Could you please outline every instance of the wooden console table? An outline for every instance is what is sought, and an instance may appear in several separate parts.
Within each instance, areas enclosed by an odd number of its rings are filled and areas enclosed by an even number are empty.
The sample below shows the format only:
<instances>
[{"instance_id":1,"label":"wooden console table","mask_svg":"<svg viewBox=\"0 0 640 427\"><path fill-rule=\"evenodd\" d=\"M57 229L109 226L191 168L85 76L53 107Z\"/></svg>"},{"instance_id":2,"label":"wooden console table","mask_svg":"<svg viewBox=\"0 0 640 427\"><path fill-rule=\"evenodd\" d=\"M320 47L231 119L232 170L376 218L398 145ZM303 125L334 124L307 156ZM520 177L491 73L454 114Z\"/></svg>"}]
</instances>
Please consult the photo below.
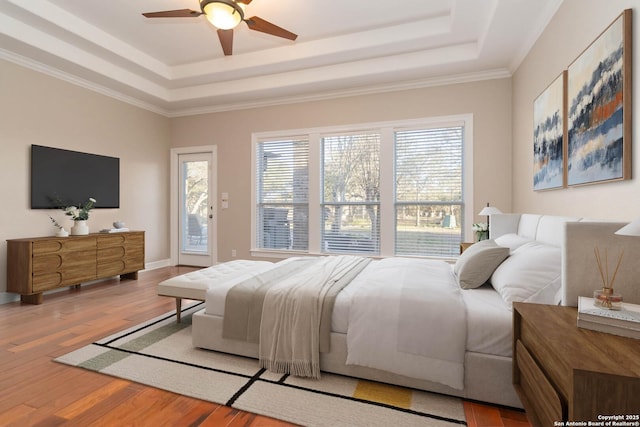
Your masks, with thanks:
<instances>
[{"instance_id":1,"label":"wooden console table","mask_svg":"<svg viewBox=\"0 0 640 427\"><path fill-rule=\"evenodd\" d=\"M533 426L554 426L566 421L581 422L611 422L617 416L616 421L640 422L640 340L603 333L577 327L577 308L523 303L513 303L514 325L513 382Z\"/></svg>"},{"instance_id":2,"label":"wooden console table","mask_svg":"<svg viewBox=\"0 0 640 427\"><path fill-rule=\"evenodd\" d=\"M20 294L22 303L41 304L43 300L43 292L61 287L79 285L83 282L115 276L136 279L138 271L144 269L144 231L139 231L113 233L97 233L84 236L28 238L7 240L7 291Z\"/></svg>"}]
</instances>

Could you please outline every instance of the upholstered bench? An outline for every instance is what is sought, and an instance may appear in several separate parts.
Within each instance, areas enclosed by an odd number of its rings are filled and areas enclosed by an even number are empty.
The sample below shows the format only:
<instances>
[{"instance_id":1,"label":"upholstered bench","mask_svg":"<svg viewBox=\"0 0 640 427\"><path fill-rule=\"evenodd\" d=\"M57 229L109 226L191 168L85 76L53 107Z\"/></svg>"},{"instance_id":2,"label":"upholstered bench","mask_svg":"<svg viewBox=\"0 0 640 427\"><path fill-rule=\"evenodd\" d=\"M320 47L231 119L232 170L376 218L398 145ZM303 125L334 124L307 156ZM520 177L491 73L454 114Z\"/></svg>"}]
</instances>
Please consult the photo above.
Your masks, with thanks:
<instances>
[{"instance_id":1,"label":"upholstered bench","mask_svg":"<svg viewBox=\"0 0 640 427\"><path fill-rule=\"evenodd\" d=\"M250 273L254 274L269 268L274 264L268 261L234 260L191 272L168 279L158 284L157 291L158 295L172 297L176 299L176 314L178 324L181 320L182 299L184 299L204 301L208 289L222 283L232 280L241 280L243 276L247 276Z\"/></svg>"}]
</instances>

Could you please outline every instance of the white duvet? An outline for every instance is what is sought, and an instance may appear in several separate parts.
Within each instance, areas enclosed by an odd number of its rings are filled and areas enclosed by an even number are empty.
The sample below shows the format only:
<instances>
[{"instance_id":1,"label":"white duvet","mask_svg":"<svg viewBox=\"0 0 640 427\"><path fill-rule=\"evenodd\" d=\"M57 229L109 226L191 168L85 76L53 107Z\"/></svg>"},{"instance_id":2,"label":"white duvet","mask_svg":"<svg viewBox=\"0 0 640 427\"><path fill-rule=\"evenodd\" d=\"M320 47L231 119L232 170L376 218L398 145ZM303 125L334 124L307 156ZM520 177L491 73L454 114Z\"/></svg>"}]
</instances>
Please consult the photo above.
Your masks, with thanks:
<instances>
[{"instance_id":1,"label":"white duvet","mask_svg":"<svg viewBox=\"0 0 640 427\"><path fill-rule=\"evenodd\" d=\"M347 334L347 364L370 367L410 377L441 383L456 389L464 389L464 359L466 340L466 311L460 288L457 284L450 265L441 261L400 258L390 258L373 262L348 285L351 296Z\"/></svg>"}]
</instances>

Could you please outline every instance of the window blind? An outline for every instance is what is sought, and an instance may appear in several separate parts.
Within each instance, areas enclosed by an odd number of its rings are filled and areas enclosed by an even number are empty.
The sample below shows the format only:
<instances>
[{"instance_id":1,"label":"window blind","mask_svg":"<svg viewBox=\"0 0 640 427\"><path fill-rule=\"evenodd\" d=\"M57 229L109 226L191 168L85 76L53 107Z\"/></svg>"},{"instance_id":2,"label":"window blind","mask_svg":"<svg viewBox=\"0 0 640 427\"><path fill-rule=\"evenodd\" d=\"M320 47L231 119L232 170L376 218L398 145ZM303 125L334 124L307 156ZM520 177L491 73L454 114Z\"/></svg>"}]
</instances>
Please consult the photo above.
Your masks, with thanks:
<instances>
[{"instance_id":1,"label":"window blind","mask_svg":"<svg viewBox=\"0 0 640 427\"><path fill-rule=\"evenodd\" d=\"M327 136L322 138L322 186L323 194L321 208L323 223L321 238L321 251L328 253L348 253L379 254L380 248L380 134L376 132L368 132L342 135Z\"/></svg>"},{"instance_id":2,"label":"window blind","mask_svg":"<svg viewBox=\"0 0 640 427\"><path fill-rule=\"evenodd\" d=\"M296 250L308 250L308 209L309 144L306 138L275 141L265 141L257 143L256 156L256 240L256 247L267 249Z\"/></svg>"},{"instance_id":3,"label":"window blind","mask_svg":"<svg viewBox=\"0 0 640 427\"><path fill-rule=\"evenodd\" d=\"M462 155L464 128L460 126L427 129L395 131L395 176L396 180L395 195L396 228L395 233L395 255L443 256L448 257L459 254L459 244L461 240L461 218L463 218L462 169Z\"/></svg>"}]
</instances>

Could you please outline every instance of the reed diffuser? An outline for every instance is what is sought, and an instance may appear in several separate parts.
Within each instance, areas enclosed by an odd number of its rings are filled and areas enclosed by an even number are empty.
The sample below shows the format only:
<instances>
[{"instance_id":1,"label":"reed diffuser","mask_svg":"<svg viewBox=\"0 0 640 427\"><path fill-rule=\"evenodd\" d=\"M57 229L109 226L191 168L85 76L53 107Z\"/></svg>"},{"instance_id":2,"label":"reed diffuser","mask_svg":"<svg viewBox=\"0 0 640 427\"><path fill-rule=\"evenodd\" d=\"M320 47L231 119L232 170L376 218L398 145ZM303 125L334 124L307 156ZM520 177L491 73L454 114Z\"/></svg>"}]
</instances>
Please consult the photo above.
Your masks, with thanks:
<instances>
[{"instance_id":1,"label":"reed diffuser","mask_svg":"<svg viewBox=\"0 0 640 427\"><path fill-rule=\"evenodd\" d=\"M601 290L594 291L594 305L601 308L616 310L621 310L623 298L621 294L615 293L613 287L615 280L624 252L623 250L619 256L615 269L610 281L609 278L608 253L606 249L605 250L604 268L600 253L598 248L595 246L594 251L603 286Z\"/></svg>"}]
</instances>

